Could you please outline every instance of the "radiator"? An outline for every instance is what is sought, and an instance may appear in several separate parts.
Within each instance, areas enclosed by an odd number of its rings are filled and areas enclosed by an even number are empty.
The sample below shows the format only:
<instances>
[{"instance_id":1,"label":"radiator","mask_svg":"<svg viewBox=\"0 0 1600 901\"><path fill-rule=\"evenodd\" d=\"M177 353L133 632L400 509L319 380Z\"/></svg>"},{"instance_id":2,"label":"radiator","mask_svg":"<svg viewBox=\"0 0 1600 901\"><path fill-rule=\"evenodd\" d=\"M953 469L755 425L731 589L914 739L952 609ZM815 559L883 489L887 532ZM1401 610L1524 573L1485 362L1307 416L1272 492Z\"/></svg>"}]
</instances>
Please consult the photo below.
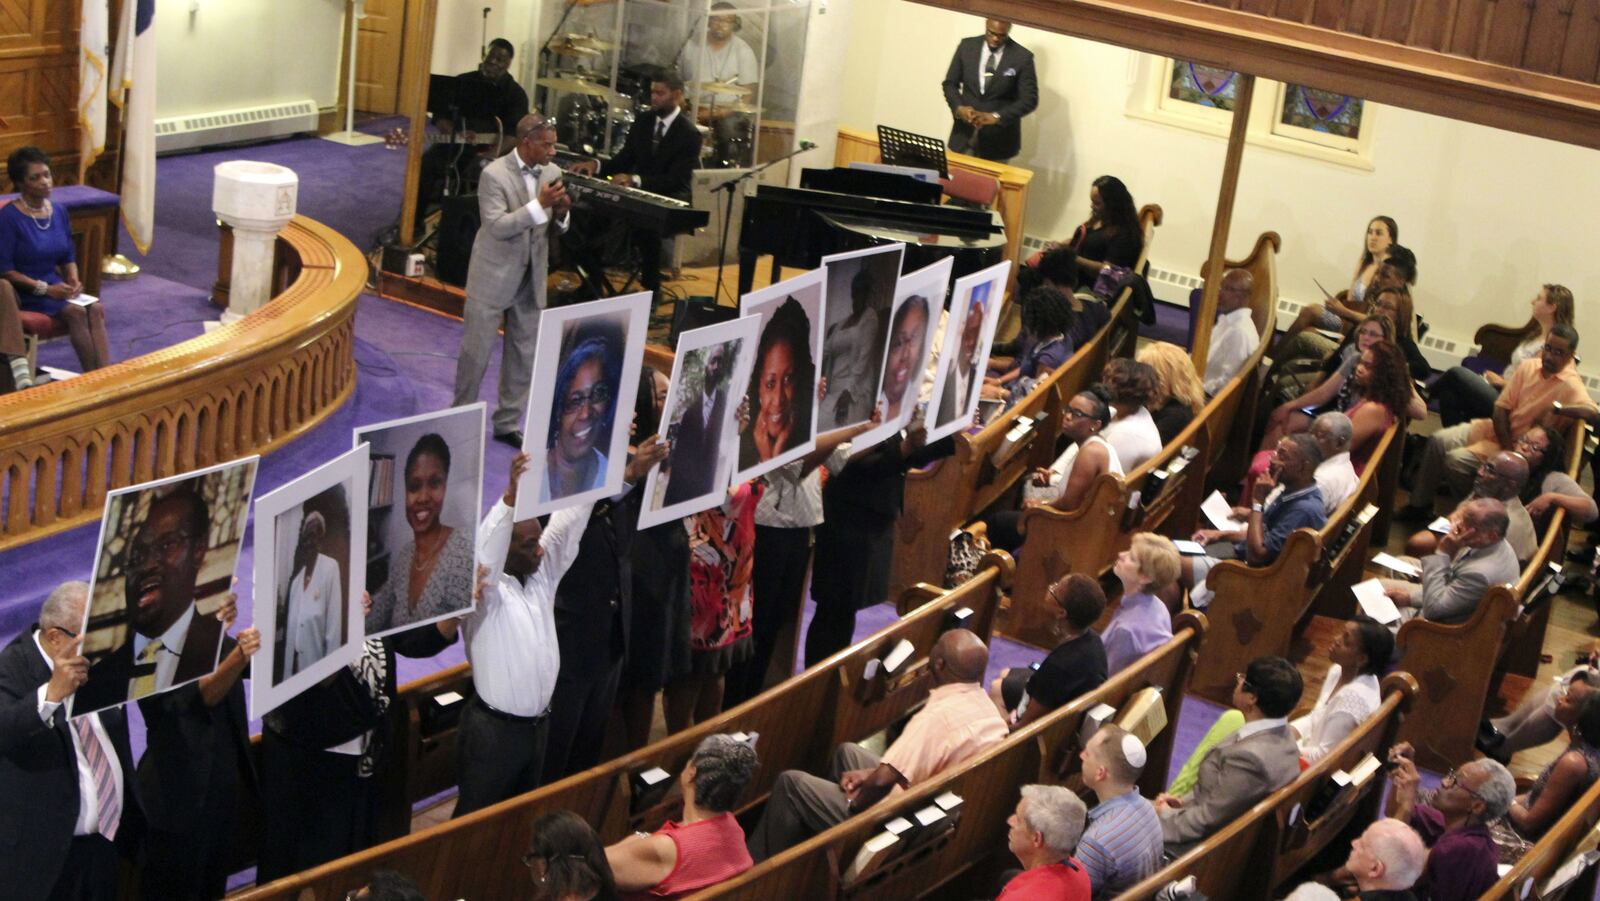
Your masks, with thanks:
<instances>
[{"instance_id":1,"label":"radiator","mask_svg":"<svg viewBox=\"0 0 1600 901\"><path fill-rule=\"evenodd\" d=\"M155 123L157 153L162 153L208 146L266 139L313 131L317 128L319 112L317 105L309 99L159 119Z\"/></svg>"}]
</instances>

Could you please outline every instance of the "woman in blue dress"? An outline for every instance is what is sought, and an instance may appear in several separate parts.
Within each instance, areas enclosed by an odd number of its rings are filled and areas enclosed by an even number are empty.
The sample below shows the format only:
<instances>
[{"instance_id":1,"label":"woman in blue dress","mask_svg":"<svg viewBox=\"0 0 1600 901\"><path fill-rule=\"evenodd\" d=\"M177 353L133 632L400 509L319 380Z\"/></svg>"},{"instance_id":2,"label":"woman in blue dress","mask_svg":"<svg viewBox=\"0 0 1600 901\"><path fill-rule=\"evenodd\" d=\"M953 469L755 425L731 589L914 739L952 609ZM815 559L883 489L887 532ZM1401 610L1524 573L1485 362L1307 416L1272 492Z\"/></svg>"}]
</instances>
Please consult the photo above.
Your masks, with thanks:
<instances>
[{"instance_id":1,"label":"woman in blue dress","mask_svg":"<svg viewBox=\"0 0 1600 901\"><path fill-rule=\"evenodd\" d=\"M52 179L48 155L35 147L22 147L8 157L7 173L21 197L0 208L0 274L14 289L22 311L42 314L64 322L84 372L109 364L110 360L104 315L98 302L85 306L72 302L82 294L67 211L51 201Z\"/></svg>"}]
</instances>

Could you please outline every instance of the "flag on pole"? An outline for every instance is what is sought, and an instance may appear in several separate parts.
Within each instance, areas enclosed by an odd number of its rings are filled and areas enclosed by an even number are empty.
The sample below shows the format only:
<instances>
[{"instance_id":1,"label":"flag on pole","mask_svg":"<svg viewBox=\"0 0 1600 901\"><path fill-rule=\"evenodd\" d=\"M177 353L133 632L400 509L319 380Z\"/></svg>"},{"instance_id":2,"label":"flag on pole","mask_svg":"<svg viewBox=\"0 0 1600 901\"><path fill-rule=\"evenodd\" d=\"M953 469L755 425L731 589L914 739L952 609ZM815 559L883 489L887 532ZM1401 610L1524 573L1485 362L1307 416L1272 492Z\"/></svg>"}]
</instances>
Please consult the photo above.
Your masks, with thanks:
<instances>
[{"instance_id":1,"label":"flag on pole","mask_svg":"<svg viewBox=\"0 0 1600 901\"><path fill-rule=\"evenodd\" d=\"M80 15L80 56L79 65L80 85L77 108L79 131L79 182L83 181L89 168L106 146L106 108L109 62L109 21L108 0L82 0Z\"/></svg>"},{"instance_id":2,"label":"flag on pole","mask_svg":"<svg viewBox=\"0 0 1600 901\"><path fill-rule=\"evenodd\" d=\"M110 99L122 112L124 127L122 158L121 212L124 224L140 253L147 253L153 236L155 179L156 175L154 130L156 50L153 28L154 0L124 0L112 70Z\"/></svg>"}]
</instances>

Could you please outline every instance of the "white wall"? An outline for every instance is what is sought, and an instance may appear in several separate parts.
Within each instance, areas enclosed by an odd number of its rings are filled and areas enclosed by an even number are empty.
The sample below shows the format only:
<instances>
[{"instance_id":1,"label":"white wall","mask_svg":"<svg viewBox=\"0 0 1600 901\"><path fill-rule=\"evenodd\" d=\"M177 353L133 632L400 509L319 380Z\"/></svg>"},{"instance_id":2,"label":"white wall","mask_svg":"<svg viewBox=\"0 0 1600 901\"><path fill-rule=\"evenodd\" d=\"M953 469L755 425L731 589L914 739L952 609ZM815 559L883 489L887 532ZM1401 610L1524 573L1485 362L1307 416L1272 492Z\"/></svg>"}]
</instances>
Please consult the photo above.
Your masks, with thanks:
<instances>
[{"instance_id":1,"label":"white wall","mask_svg":"<svg viewBox=\"0 0 1600 901\"><path fill-rule=\"evenodd\" d=\"M341 0L199 0L195 3L169 0L156 6L155 23L158 50L157 73L158 83L156 117L161 118L307 98L324 108L336 104L339 92L338 77L345 3Z\"/></svg>"},{"instance_id":2,"label":"white wall","mask_svg":"<svg viewBox=\"0 0 1600 901\"><path fill-rule=\"evenodd\" d=\"M1439 333L1467 343L1482 322L1522 323L1527 318L1527 301L1544 281L1571 286L1579 300L1578 327L1600 343L1600 268L1592 265L1600 219L1600 152L1385 106L1375 112L1374 171L1363 171L1250 145L1245 150L1229 245L1230 257L1245 254L1260 231L1276 230L1284 240L1278 269L1283 296L1306 301L1320 297L1312 278L1333 289L1349 280L1366 222L1380 212L1398 219L1402 239L1419 257L1418 309ZM1193 275L1206 255L1225 145L1223 139L1130 117L1125 112L1134 84L1137 55L1121 48L1019 27L1012 36L1035 53L1041 82L1040 110L1025 120L1023 152L1013 163L1033 169L1027 233L1063 237L1086 216L1088 184L1100 174L1116 174L1128 184L1137 202L1160 202L1166 215L1151 256L1157 266ZM958 39L982 33L981 19L897 0L856 3L844 78L841 123L870 128L881 123L933 135L947 135L950 121L939 86Z\"/></svg>"}]
</instances>

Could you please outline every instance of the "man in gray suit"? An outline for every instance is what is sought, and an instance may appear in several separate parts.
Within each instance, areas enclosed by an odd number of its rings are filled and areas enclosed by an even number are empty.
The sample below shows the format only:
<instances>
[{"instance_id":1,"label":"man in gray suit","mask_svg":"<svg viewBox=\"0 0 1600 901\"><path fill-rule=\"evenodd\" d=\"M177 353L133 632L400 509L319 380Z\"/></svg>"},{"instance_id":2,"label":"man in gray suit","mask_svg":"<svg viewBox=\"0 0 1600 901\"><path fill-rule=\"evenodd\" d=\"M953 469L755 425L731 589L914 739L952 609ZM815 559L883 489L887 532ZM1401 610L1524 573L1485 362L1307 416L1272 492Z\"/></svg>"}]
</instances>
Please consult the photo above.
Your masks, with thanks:
<instances>
[{"instance_id":1,"label":"man in gray suit","mask_svg":"<svg viewBox=\"0 0 1600 901\"><path fill-rule=\"evenodd\" d=\"M1421 585L1386 579L1382 583L1405 620L1418 616L1430 621L1446 624L1461 623L1470 618L1488 589L1494 585L1517 582L1521 571L1516 554L1505 537L1509 526L1509 517L1503 502L1490 498L1473 498L1460 504L1450 517L1450 531L1438 540L1435 552L1420 559Z\"/></svg>"},{"instance_id":2,"label":"man in gray suit","mask_svg":"<svg viewBox=\"0 0 1600 901\"><path fill-rule=\"evenodd\" d=\"M570 222L571 202L562 183L560 170L550 164L556 145L555 125L534 113L518 121L515 148L486 167L479 180L480 227L473 244L467 281L463 337L456 370L453 405L475 402L497 331L505 326L497 401L492 418L495 439L522 449L521 423L528 396L540 315L546 304L547 253L551 231L565 232Z\"/></svg>"},{"instance_id":3,"label":"man in gray suit","mask_svg":"<svg viewBox=\"0 0 1600 901\"><path fill-rule=\"evenodd\" d=\"M1233 694L1233 706L1245 715L1245 724L1211 749L1201 762L1193 792L1181 798L1161 793L1154 805L1160 818L1167 854L1177 857L1271 793L1291 782L1299 773L1299 750L1285 719L1301 698L1303 682L1296 668L1282 657L1264 656L1254 659L1239 676Z\"/></svg>"}]
</instances>

